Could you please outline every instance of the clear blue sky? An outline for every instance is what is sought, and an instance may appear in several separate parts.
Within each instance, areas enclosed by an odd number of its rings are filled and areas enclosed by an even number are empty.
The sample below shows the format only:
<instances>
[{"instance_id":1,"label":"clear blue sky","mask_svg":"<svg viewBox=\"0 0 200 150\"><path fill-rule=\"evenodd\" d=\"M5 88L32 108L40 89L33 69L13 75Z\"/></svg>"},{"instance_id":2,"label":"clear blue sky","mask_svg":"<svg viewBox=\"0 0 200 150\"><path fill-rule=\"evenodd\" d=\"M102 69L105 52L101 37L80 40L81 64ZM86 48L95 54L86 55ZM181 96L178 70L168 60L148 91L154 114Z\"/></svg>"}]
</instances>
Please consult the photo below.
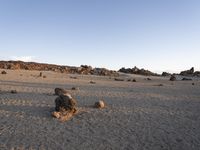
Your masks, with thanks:
<instances>
[{"instance_id":1,"label":"clear blue sky","mask_svg":"<svg viewBox=\"0 0 200 150\"><path fill-rule=\"evenodd\" d=\"M94 67L105 67L111 69L118 69L122 67L132 67L136 66L159 72L162 71L178 71L194 66L196 70L200 70L200 0L62 0L0 0L0 59L5 60L16 59L28 60L51 63L78 66L82 64L92 65Z\"/></svg>"}]
</instances>

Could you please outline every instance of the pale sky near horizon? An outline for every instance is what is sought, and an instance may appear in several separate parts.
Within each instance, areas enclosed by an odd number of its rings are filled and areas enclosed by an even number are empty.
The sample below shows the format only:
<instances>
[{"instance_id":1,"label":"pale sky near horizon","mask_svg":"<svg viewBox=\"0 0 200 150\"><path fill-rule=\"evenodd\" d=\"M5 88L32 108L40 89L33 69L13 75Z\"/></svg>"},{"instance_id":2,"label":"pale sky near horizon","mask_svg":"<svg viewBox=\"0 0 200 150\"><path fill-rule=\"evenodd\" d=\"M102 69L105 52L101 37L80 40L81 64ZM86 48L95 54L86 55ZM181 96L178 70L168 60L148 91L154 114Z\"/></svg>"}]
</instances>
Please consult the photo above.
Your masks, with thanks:
<instances>
[{"instance_id":1,"label":"pale sky near horizon","mask_svg":"<svg viewBox=\"0 0 200 150\"><path fill-rule=\"evenodd\" d=\"M200 70L200 0L57 0L59 1L51 0L0 0L0 60L17 60L34 61L48 63L76 66L83 64L90 65L94 67L103 67L117 70L123 67L129 67L131 68L135 66L157 72L165 71L176 72L194 67L196 70Z\"/></svg>"}]
</instances>

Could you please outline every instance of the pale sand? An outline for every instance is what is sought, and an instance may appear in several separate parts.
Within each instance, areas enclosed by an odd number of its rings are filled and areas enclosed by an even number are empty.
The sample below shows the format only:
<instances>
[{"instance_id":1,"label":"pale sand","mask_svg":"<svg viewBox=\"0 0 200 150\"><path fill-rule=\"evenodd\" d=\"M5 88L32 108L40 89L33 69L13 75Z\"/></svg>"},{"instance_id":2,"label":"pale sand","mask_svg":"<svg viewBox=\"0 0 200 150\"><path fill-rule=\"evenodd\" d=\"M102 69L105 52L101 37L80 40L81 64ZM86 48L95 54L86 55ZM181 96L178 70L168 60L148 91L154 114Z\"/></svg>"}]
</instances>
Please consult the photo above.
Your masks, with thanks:
<instances>
[{"instance_id":1,"label":"pale sand","mask_svg":"<svg viewBox=\"0 0 200 150\"><path fill-rule=\"evenodd\" d=\"M114 78L94 76L72 75L50 72L42 72L48 78L43 78L39 77L39 71L19 71L5 70L9 73L5 75L0 74L0 150L28 149L69 150L67 149L88 150L102 150L106 149L121 150L176 150L200 150L200 81L176 81L174 82L168 81L168 78L158 77L151 77L151 81L145 80L146 76L132 75L121 75L121 78L129 78L132 76L138 82L114 81ZM54 109L54 101L56 97L53 94L56 87L68 89L77 100L78 103L79 113L70 120L61 124L56 118L51 117L51 113ZM107 106L105 109L96 109L92 107L93 103L102 99L104 100ZM71 91L71 87L79 87L78 91ZM17 90L18 94L11 94L10 90ZM73 79L69 76L77 76L79 79ZM91 80L96 82L96 84L90 84ZM162 84L164 86L156 86Z\"/></svg>"}]
</instances>

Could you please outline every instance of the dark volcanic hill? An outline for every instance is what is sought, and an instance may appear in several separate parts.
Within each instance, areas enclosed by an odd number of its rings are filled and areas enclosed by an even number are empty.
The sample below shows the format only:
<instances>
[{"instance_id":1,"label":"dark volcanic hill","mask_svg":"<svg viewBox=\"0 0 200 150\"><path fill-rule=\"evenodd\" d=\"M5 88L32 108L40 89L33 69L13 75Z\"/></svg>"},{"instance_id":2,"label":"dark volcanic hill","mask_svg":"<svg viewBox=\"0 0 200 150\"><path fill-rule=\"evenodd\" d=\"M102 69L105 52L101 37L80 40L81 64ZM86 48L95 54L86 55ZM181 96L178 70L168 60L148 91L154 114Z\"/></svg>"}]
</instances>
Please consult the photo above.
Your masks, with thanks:
<instances>
[{"instance_id":1,"label":"dark volcanic hill","mask_svg":"<svg viewBox=\"0 0 200 150\"><path fill-rule=\"evenodd\" d=\"M110 76L118 76L118 73L115 71L110 70L103 68L92 68L91 66L83 65L79 66L81 67L64 66L51 64L40 63L32 62L14 61L0 61L0 69L6 69L19 70L17 69L30 70L47 71L52 71L64 73L79 74L85 74L85 75L89 74L93 75Z\"/></svg>"},{"instance_id":2,"label":"dark volcanic hill","mask_svg":"<svg viewBox=\"0 0 200 150\"><path fill-rule=\"evenodd\" d=\"M154 73L148 70L142 69L140 69L135 66L134 68L122 68L118 71L120 72L132 74L136 74L148 76L159 76L159 74Z\"/></svg>"}]
</instances>

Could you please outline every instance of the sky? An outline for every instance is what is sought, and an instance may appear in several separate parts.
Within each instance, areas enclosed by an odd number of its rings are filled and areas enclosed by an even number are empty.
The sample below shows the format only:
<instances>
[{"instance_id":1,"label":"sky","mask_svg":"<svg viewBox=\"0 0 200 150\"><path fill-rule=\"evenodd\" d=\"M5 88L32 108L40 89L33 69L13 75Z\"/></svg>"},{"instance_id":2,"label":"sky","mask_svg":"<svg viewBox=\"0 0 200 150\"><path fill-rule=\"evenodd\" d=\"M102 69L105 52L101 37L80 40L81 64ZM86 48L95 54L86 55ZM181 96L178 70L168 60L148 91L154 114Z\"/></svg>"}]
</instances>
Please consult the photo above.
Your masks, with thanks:
<instances>
[{"instance_id":1,"label":"sky","mask_svg":"<svg viewBox=\"0 0 200 150\"><path fill-rule=\"evenodd\" d=\"M194 67L196 70L200 70L200 0L0 0L0 60L15 60L32 61L65 65L76 66L83 64L90 65L94 67L104 67L110 69L118 70L122 67L132 68L135 66L160 73L163 71L178 72Z\"/></svg>"}]
</instances>

